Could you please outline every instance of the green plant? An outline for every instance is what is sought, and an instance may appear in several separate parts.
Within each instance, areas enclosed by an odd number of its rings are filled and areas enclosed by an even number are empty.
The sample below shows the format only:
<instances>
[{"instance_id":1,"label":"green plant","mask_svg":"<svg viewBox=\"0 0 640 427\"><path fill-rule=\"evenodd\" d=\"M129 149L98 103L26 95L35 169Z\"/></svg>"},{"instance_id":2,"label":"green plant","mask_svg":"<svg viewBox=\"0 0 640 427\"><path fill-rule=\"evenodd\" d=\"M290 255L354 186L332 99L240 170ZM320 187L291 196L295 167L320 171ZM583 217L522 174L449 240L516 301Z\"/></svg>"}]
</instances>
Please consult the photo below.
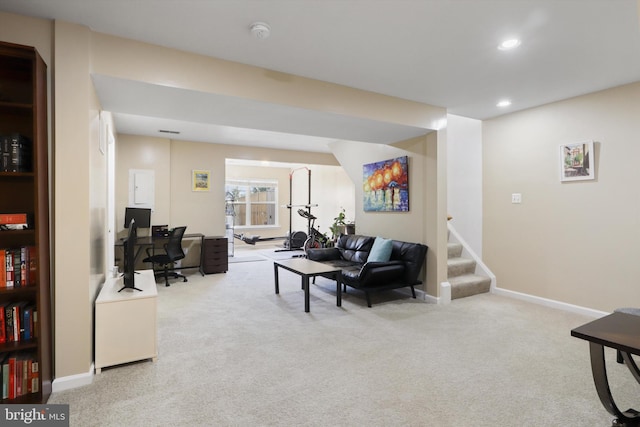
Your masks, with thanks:
<instances>
[{"instance_id":1,"label":"green plant","mask_svg":"<svg viewBox=\"0 0 640 427\"><path fill-rule=\"evenodd\" d=\"M345 217L345 212L344 208L342 208L338 215L334 218L334 222L333 223L329 228L331 230L333 239L336 239L344 229L345 224L346 226Z\"/></svg>"}]
</instances>

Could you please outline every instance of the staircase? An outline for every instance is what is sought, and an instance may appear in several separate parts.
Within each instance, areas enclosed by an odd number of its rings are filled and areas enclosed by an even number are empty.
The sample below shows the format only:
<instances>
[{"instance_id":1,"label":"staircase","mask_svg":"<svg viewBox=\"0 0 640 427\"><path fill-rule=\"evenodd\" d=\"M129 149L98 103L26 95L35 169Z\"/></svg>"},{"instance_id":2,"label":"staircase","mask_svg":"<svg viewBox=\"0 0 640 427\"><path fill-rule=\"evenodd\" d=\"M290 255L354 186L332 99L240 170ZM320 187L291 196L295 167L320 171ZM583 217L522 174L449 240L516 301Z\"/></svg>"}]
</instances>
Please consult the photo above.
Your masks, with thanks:
<instances>
[{"instance_id":1,"label":"staircase","mask_svg":"<svg viewBox=\"0 0 640 427\"><path fill-rule=\"evenodd\" d=\"M459 243L448 242L448 281L451 287L451 300L489 292L491 284L491 278L475 274L476 266L476 262L472 259L462 257L463 245Z\"/></svg>"}]
</instances>

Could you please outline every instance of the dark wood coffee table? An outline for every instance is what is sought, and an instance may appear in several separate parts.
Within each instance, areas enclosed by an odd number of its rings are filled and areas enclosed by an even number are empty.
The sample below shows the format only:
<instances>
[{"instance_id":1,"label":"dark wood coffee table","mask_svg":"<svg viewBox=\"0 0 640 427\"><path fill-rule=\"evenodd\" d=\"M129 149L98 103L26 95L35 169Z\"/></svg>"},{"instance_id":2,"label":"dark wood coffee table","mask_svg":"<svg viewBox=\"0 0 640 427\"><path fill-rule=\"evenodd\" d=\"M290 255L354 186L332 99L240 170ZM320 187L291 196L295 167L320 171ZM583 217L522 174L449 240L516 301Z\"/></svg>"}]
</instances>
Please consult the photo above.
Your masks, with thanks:
<instances>
[{"instance_id":1,"label":"dark wood coffee table","mask_svg":"<svg viewBox=\"0 0 640 427\"><path fill-rule=\"evenodd\" d=\"M279 295L279 285L278 266L301 276L302 278L302 289L304 290L305 302L305 312L310 312L309 293L309 278L319 276L330 278L336 281L337 302L336 304L339 308L341 305L341 269L303 258L293 258L291 259L275 261L274 262L275 293Z\"/></svg>"},{"instance_id":2,"label":"dark wood coffee table","mask_svg":"<svg viewBox=\"0 0 640 427\"><path fill-rule=\"evenodd\" d=\"M605 362L604 347L608 347L618 350L622 356L624 362L636 380L640 383L640 370L630 355L640 355L640 316L617 312L576 328L571 331L572 336L589 341L590 354L592 373L598 395L606 410L617 418L612 424L619 427L623 422L625 426L640 426L640 413L632 408L622 412L615 404L608 381Z\"/></svg>"}]
</instances>

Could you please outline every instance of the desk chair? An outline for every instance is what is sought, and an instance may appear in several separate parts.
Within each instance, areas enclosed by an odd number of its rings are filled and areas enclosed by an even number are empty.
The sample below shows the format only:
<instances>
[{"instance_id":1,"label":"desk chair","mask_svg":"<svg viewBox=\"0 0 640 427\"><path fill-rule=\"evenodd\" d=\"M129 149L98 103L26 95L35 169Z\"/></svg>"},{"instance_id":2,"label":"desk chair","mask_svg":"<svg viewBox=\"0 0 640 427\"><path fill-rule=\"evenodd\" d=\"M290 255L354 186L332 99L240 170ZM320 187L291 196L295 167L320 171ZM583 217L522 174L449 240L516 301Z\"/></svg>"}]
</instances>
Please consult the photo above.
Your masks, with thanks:
<instances>
[{"instance_id":1,"label":"desk chair","mask_svg":"<svg viewBox=\"0 0 640 427\"><path fill-rule=\"evenodd\" d=\"M163 245L165 253L157 254L153 254L153 248L146 248L147 256L142 262L151 262L155 269L155 264L162 266L163 271L159 272L154 272L156 276L160 275L164 276L165 280L166 286L170 286L169 281L169 276L177 278L182 277L184 283L188 279L183 275L174 271L169 271L176 261L185 258L185 254L182 248L181 242L186 229L186 225L181 227L177 227L170 231L167 242Z\"/></svg>"}]
</instances>

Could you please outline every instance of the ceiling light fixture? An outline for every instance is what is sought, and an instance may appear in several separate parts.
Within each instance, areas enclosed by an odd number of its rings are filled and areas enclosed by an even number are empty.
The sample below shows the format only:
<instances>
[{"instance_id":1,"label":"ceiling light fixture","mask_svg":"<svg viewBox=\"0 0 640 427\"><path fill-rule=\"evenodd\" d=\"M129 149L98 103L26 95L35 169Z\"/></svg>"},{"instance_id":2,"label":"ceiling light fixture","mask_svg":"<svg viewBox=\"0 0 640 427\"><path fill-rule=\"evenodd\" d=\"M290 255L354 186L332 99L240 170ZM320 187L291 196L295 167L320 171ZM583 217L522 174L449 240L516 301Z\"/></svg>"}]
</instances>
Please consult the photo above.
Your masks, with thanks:
<instances>
[{"instance_id":1,"label":"ceiling light fixture","mask_svg":"<svg viewBox=\"0 0 640 427\"><path fill-rule=\"evenodd\" d=\"M521 42L519 39L513 38L515 39L508 39L502 42L498 47L499 50L510 50L520 46Z\"/></svg>"},{"instance_id":2,"label":"ceiling light fixture","mask_svg":"<svg viewBox=\"0 0 640 427\"><path fill-rule=\"evenodd\" d=\"M502 108L507 107L511 105L511 101L509 100L501 100L495 105L498 107Z\"/></svg>"},{"instance_id":3,"label":"ceiling light fixture","mask_svg":"<svg viewBox=\"0 0 640 427\"><path fill-rule=\"evenodd\" d=\"M267 24L263 22L256 22L252 24L251 23L250 29L251 33L258 39L262 40L268 38L270 34L270 26Z\"/></svg>"}]
</instances>

